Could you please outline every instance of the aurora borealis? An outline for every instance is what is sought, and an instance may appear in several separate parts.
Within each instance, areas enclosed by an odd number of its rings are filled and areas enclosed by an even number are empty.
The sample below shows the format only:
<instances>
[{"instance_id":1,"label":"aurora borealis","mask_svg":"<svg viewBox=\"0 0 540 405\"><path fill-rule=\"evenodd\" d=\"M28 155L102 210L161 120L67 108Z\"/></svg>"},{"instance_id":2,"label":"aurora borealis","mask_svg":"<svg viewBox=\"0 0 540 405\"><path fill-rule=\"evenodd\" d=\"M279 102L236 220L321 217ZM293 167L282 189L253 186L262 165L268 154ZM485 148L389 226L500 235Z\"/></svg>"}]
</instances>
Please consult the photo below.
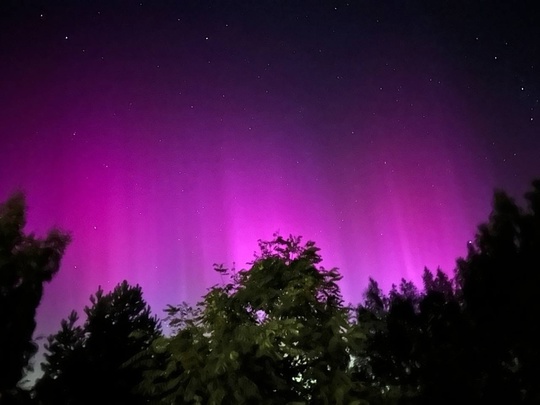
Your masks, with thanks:
<instances>
[{"instance_id":1,"label":"aurora borealis","mask_svg":"<svg viewBox=\"0 0 540 405\"><path fill-rule=\"evenodd\" d=\"M71 232L73 238L58 276L47 286L38 316L38 334L53 333L72 308L80 311L100 284L107 292L124 279L141 286L156 315L169 303L195 302L221 278L212 271L213 262L244 269L261 239L268 239L275 233L299 235L318 244L326 267L338 267L344 276L341 285L346 302L359 302L369 277L375 278L385 290L403 277L417 281L424 267L452 272L456 257L466 255L466 242L473 237L477 225L488 217L493 189L502 188L519 198L539 172L540 133L539 12L533 2L502 2L487 6L485 2L399 1L153 1L5 1L0 7L0 141L0 196L4 201L14 190L24 190L29 207L27 231L42 234L55 225Z\"/></svg>"}]
</instances>

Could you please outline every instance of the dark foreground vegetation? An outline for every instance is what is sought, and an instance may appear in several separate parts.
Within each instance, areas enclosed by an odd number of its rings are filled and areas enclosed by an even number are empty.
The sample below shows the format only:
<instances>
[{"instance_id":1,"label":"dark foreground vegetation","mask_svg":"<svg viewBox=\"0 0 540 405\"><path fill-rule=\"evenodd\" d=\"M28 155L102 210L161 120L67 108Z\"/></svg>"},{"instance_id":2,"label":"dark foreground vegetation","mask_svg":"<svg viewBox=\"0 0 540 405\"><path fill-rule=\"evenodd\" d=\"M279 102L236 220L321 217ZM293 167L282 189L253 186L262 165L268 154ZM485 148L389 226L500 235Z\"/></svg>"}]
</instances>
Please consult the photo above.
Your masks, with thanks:
<instances>
[{"instance_id":1,"label":"dark foreground vegetation","mask_svg":"<svg viewBox=\"0 0 540 405\"><path fill-rule=\"evenodd\" d=\"M27 392L18 386L36 346L32 339L35 311L41 298L44 283L53 278L70 237L55 230L42 240L23 234L25 204L21 194L9 199L0 209L0 404L338 404L540 404L540 327L540 300L537 294L540 283L540 181L535 181L526 197L528 206L520 209L504 192L496 192L489 221L479 226L475 239L469 243L467 257L458 260L454 275L425 270L421 288L403 279L385 295L371 279L362 303L353 308L344 305L338 286L338 270L321 268L318 249L313 242L302 243L301 238L276 236L272 241L260 241L260 252L248 270L233 271L218 265L215 270L229 276L230 282L212 287L199 304L168 306L165 320L173 333L164 335L159 319L152 315L139 287L124 282L107 294L99 288L84 311L84 320L73 311L62 323L58 332L48 338L43 377Z\"/></svg>"}]
</instances>

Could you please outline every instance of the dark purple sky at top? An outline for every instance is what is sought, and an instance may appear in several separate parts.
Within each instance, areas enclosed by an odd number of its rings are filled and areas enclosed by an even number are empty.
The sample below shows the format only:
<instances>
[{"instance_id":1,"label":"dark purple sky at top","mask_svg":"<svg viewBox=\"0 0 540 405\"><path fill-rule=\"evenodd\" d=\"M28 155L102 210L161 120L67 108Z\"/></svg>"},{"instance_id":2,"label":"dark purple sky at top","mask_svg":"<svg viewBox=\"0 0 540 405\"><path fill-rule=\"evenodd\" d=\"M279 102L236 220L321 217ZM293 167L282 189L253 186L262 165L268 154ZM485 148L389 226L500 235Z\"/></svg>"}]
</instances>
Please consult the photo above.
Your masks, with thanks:
<instances>
[{"instance_id":1,"label":"dark purple sky at top","mask_svg":"<svg viewBox=\"0 0 540 405\"><path fill-rule=\"evenodd\" d=\"M47 288L39 313L38 333L52 333L72 309L81 310L100 284L107 292L123 279L142 285L147 300L158 315L167 303L196 302L219 279L212 270L213 262L245 268L260 239L268 239L275 233L300 235L319 244L325 267L339 267L344 277L341 285L346 302L359 302L369 276L378 280L385 290L403 277L417 281L424 267L452 272L457 257L463 256L479 222L486 221L494 188L502 188L519 198L540 173L540 46L540 17L534 2L434 1L91 1L10 1L0 1L0 198L5 199L17 188L26 192L29 207L27 231L43 234L54 225L70 231L74 235L59 274Z\"/></svg>"}]
</instances>

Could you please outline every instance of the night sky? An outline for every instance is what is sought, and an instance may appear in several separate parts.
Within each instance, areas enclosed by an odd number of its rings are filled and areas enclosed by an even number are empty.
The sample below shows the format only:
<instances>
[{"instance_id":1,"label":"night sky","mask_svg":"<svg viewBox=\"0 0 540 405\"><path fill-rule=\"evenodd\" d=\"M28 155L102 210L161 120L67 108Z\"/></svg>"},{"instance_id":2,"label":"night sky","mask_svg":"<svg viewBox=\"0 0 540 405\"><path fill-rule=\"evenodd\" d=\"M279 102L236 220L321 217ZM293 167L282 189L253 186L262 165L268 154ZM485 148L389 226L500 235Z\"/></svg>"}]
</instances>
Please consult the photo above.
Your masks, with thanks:
<instances>
[{"instance_id":1,"label":"night sky","mask_svg":"<svg viewBox=\"0 0 540 405\"><path fill-rule=\"evenodd\" d=\"M457 257L466 255L466 242L474 237L476 226L488 218L493 190L501 187L520 200L533 178L540 177L540 15L534 1L263 1L64 1L0 0L0 199L5 200L13 191L24 190L29 205L27 231L42 235L54 225L71 232L73 239L56 278L47 286L38 316L38 334L52 334L73 308L80 311L100 284L107 292L124 279L141 286L154 312L161 316L165 304L194 303L221 278L212 270L214 262L244 268L257 248L257 239L270 239L274 233L300 235L319 244L325 267L338 267L344 276L341 285L346 302L360 302L369 277L375 278L386 291L403 277L417 281L425 266L452 274Z\"/></svg>"}]
</instances>

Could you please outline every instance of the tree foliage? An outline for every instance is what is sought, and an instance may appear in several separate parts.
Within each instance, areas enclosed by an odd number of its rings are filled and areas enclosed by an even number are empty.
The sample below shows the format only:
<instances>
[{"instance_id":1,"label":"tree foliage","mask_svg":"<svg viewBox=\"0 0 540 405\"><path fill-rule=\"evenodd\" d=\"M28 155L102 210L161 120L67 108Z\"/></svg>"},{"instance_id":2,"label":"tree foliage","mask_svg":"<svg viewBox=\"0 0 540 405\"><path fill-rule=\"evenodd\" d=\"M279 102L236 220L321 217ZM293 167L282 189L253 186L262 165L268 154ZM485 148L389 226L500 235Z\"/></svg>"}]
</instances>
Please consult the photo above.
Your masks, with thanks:
<instances>
[{"instance_id":1,"label":"tree foliage","mask_svg":"<svg viewBox=\"0 0 540 405\"><path fill-rule=\"evenodd\" d=\"M55 229L49 232L45 238L37 238L32 234L25 234L26 208L25 198L22 192L14 195L0 206L0 401L7 401L7 397L15 394L16 386L21 379L30 360L37 350L37 346L32 338L36 325L35 320L36 310L42 298L44 283L50 281L59 270L61 259L70 239L67 234Z\"/></svg>"},{"instance_id":2,"label":"tree foliage","mask_svg":"<svg viewBox=\"0 0 540 405\"><path fill-rule=\"evenodd\" d=\"M362 340L363 336L350 328L348 309L344 307L337 282L341 278L336 269L327 270L317 265L321 260L314 242L302 244L300 238L275 236L273 240L259 243L260 251L248 270L235 272L230 283L212 287L198 306L196 313L180 320L181 328L173 337L157 339L149 351L138 361L148 361L166 353L161 362L154 360L154 368L147 370L142 389L158 403L217 404L297 404L308 403L327 404L360 403L362 385L353 383L348 372L350 363L349 348ZM188 311L169 308L170 315L190 313ZM222 266L218 266L217 271L226 272Z\"/></svg>"},{"instance_id":3,"label":"tree foliage","mask_svg":"<svg viewBox=\"0 0 540 405\"><path fill-rule=\"evenodd\" d=\"M161 335L160 323L152 314L142 295L141 286L130 286L125 280L106 295L101 288L90 297L91 305L85 308L86 320L82 326L77 325L78 315L74 310L61 324L60 331L49 337L46 346L45 362L42 366L45 375L36 383L34 395L39 404L94 404L99 403L134 404L145 402L134 390L142 378L140 371L124 364L138 353L144 351L154 339Z\"/></svg>"}]
</instances>

